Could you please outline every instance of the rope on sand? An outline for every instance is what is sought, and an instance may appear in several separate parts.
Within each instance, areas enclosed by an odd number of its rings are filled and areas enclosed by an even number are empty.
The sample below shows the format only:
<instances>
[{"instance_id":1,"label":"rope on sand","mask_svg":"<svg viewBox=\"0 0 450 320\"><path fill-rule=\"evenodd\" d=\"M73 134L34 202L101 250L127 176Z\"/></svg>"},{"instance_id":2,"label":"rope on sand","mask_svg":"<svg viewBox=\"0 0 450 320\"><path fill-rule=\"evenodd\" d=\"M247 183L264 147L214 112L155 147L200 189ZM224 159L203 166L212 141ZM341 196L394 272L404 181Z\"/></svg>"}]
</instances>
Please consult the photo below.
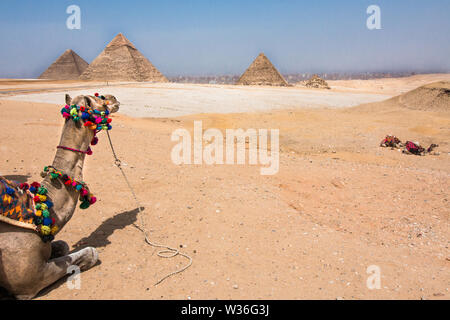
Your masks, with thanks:
<instances>
[{"instance_id":1,"label":"rope on sand","mask_svg":"<svg viewBox=\"0 0 450 320\"><path fill-rule=\"evenodd\" d=\"M179 251L180 250L165 245L153 243L149 238L148 234L143 218L143 209L139 202L135 193L121 166L121 162L118 158L116 154L108 131L107 132L108 138L115 161L115 165L119 168L131 192L138 207L139 214L140 220L140 226L135 224L135 227L143 233L145 238L145 242L151 246L164 249L157 252L157 255L162 258L170 258L174 257L178 255L182 256L189 260L189 263L185 266L175 271L170 273L163 277L155 283L155 286L159 284L168 278L176 274L180 273L184 271L192 265L192 258L188 255Z\"/></svg>"}]
</instances>

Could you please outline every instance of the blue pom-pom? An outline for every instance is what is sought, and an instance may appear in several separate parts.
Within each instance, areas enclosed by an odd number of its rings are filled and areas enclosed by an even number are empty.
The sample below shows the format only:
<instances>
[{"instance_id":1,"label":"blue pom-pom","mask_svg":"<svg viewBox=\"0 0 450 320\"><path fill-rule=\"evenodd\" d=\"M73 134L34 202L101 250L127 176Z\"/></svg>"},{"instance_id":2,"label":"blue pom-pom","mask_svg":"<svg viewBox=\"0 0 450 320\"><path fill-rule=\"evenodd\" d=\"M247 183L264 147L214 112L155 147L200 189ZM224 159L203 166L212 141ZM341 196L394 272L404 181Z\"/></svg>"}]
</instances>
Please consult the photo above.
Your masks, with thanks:
<instances>
[{"instance_id":1,"label":"blue pom-pom","mask_svg":"<svg viewBox=\"0 0 450 320\"><path fill-rule=\"evenodd\" d=\"M105 111L105 115L109 115L109 113L110 113L108 109L106 110Z\"/></svg>"},{"instance_id":2,"label":"blue pom-pom","mask_svg":"<svg viewBox=\"0 0 450 320\"><path fill-rule=\"evenodd\" d=\"M83 120L87 120L91 117L90 116L88 113L84 112L82 114L82 118Z\"/></svg>"},{"instance_id":3,"label":"blue pom-pom","mask_svg":"<svg viewBox=\"0 0 450 320\"><path fill-rule=\"evenodd\" d=\"M34 194L34 192L35 194L37 190L34 186L30 186L29 191L30 189L30 192Z\"/></svg>"},{"instance_id":4,"label":"blue pom-pom","mask_svg":"<svg viewBox=\"0 0 450 320\"><path fill-rule=\"evenodd\" d=\"M43 220L43 224L46 226L50 226L52 223L53 222L51 218L44 218Z\"/></svg>"},{"instance_id":5,"label":"blue pom-pom","mask_svg":"<svg viewBox=\"0 0 450 320\"><path fill-rule=\"evenodd\" d=\"M108 130L111 130L112 128L112 127L109 123L107 127L108 127Z\"/></svg>"},{"instance_id":6,"label":"blue pom-pom","mask_svg":"<svg viewBox=\"0 0 450 320\"><path fill-rule=\"evenodd\" d=\"M79 191L82 189L82 185L80 184L76 186L76 190Z\"/></svg>"},{"instance_id":7,"label":"blue pom-pom","mask_svg":"<svg viewBox=\"0 0 450 320\"><path fill-rule=\"evenodd\" d=\"M49 200L47 200L43 203L45 203L49 209L53 207L53 203Z\"/></svg>"},{"instance_id":8,"label":"blue pom-pom","mask_svg":"<svg viewBox=\"0 0 450 320\"><path fill-rule=\"evenodd\" d=\"M15 190L9 187L6 188L6 193L9 195L13 195L15 191L13 191Z\"/></svg>"}]
</instances>

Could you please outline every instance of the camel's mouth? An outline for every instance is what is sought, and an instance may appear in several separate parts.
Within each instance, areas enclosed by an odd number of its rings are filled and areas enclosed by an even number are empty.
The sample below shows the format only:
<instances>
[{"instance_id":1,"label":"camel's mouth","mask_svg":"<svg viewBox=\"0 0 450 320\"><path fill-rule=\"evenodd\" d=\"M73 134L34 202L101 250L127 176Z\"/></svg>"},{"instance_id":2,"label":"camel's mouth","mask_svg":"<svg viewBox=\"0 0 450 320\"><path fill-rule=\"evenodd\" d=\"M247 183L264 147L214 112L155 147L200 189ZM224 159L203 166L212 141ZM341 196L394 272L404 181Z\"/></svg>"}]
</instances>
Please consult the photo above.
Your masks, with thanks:
<instances>
[{"instance_id":1,"label":"camel's mouth","mask_svg":"<svg viewBox=\"0 0 450 320\"><path fill-rule=\"evenodd\" d=\"M110 110L110 113L114 113L118 111L119 110L120 102L116 101L118 102L116 102L113 104L109 106Z\"/></svg>"},{"instance_id":2,"label":"camel's mouth","mask_svg":"<svg viewBox=\"0 0 450 320\"><path fill-rule=\"evenodd\" d=\"M109 95L104 95L104 97L107 102L107 106L109 110L110 113L114 113L118 111L119 109L120 103L116 98L115 96L111 95L107 94Z\"/></svg>"}]
</instances>

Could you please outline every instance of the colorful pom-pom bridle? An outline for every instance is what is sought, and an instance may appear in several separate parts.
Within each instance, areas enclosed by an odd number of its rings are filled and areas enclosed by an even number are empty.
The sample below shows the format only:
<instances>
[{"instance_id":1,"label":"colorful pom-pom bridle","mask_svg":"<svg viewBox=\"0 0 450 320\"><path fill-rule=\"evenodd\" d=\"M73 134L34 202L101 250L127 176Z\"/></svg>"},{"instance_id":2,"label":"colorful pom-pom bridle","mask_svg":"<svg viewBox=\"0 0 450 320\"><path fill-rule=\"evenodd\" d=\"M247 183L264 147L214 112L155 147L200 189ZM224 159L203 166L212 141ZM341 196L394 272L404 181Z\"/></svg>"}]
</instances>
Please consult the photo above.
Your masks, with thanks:
<instances>
[{"instance_id":1,"label":"colorful pom-pom bridle","mask_svg":"<svg viewBox=\"0 0 450 320\"><path fill-rule=\"evenodd\" d=\"M51 217L49 209L53 207L53 203L47 197L48 190L38 182L33 182L30 186L26 183L20 183L19 188L23 191L28 191L32 194L35 208L33 218L33 223L36 227L35 230L40 234L43 241L48 242L53 240L55 235L58 231L58 227L55 223L55 219ZM111 119L108 117L110 113L108 109L109 101L103 96L99 96L103 100L104 112L97 109L92 109L76 105L67 105L61 109L62 116L67 120L71 119L75 122L83 121L85 127L94 131L94 136L91 141L91 145L96 145L98 141L96 134L103 130L111 130ZM46 166L40 175L44 178L50 176L50 180L60 179L67 186L73 187L79 193L80 209L86 209L96 202L96 198L89 190L86 183L77 180L51 166ZM57 148L85 154L91 155L92 151L90 147L85 151L59 145ZM10 195L14 193L14 189L6 188L5 201L8 202ZM94 96L99 97L97 92Z\"/></svg>"},{"instance_id":2,"label":"colorful pom-pom bridle","mask_svg":"<svg viewBox=\"0 0 450 320\"><path fill-rule=\"evenodd\" d=\"M97 133L103 130L111 130L112 128L111 124L112 120L109 116L110 113L107 106L111 103L102 95L100 97L98 93L95 93L95 96L103 100L103 106L105 107L105 111L101 111L97 109L88 108L84 106L72 105L65 105L61 110L62 115L66 120L71 119L75 122L84 121L84 126L94 131L94 136L91 141L91 145L96 145L98 142ZM85 151L80 150L60 145L57 148L85 154L92 155L92 151L90 147Z\"/></svg>"},{"instance_id":3,"label":"colorful pom-pom bridle","mask_svg":"<svg viewBox=\"0 0 450 320\"><path fill-rule=\"evenodd\" d=\"M88 207L96 202L96 198L89 190L86 183L81 181L77 181L77 180L62 172L51 166L45 167L41 175L44 179L46 176L50 176L51 180L54 180L60 178L63 183L67 186L73 187L76 191L80 193L79 200L81 201L80 208L85 209L90 208Z\"/></svg>"}]
</instances>

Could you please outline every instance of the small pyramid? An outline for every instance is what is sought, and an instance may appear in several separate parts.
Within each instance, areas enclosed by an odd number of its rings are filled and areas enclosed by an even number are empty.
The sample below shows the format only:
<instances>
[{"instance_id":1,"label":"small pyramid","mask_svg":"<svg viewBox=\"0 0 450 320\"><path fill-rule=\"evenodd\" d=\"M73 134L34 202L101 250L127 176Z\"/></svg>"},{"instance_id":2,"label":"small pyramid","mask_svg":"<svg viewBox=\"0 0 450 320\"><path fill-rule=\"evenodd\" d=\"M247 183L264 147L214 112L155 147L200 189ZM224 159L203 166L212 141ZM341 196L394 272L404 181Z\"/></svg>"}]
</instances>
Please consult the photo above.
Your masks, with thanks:
<instances>
[{"instance_id":1,"label":"small pyramid","mask_svg":"<svg viewBox=\"0 0 450 320\"><path fill-rule=\"evenodd\" d=\"M142 55L130 41L120 32L106 47L99 55L80 76L80 80L107 80L132 81L168 82L167 78L156 69L146 57Z\"/></svg>"},{"instance_id":2,"label":"small pyramid","mask_svg":"<svg viewBox=\"0 0 450 320\"><path fill-rule=\"evenodd\" d=\"M264 54L265 53L260 53L259 55L248 68L239 79L236 84L243 85L260 85L283 86L288 86L287 82L270 61Z\"/></svg>"},{"instance_id":3,"label":"small pyramid","mask_svg":"<svg viewBox=\"0 0 450 320\"><path fill-rule=\"evenodd\" d=\"M315 74L307 81L306 81L304 85L307 87L314 88L327 89L331 89L326 81L321 78L316 74Z\"/></svg>"},{"instance_id":4,"label":"small pyramid","mask_svg":"<svg viewBox=\"0 0 450 320\"><path fill-rule=\"evenodd\" d=\"M39 79L65 80L76 80L85 70L88 66L88 63L72 50L68 49L53 63L39 76Z\"/></svg>"}]
</instances>

